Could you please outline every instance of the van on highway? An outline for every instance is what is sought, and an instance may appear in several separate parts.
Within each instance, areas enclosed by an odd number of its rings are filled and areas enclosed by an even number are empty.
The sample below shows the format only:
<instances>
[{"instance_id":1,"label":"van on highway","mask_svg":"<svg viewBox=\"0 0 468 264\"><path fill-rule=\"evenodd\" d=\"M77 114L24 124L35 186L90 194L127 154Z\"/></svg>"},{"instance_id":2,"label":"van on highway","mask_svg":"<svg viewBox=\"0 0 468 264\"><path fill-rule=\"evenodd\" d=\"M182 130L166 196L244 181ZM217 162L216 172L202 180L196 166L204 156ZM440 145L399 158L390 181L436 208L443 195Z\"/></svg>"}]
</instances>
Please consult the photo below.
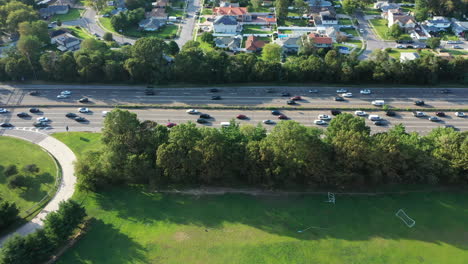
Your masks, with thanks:
<instances>
[{"instance_id":1,"label":"van on highway","mask_svg":"<svg viewBox=\"0 0 468 264\"><path fill-rule=\"evenodd\" d=\"M370 115L369 114L368 119L372 121L378 121L382 119L378 116L380 115Z\"/></svg>"},{"instance_id":2,"label":"van on highway","mask_svg":"<svg viewBox=\"0 0 468 264\"><path fill-rule=\"evenodd\" d=\"M222 122L220 123L221 127L226 127L230 126L230 122Z\"/></svg>"},{"instance_id":3,"label":"van on highway","mask_svg":"<svg viewBox=\"0 0 468 264\"><path fill-rule=\"evenodd\" d=\"M372 105L377 106L383 106L385 104L384 100L374 100L373 102L372 100Z\"/></svg>"}]
</instances>

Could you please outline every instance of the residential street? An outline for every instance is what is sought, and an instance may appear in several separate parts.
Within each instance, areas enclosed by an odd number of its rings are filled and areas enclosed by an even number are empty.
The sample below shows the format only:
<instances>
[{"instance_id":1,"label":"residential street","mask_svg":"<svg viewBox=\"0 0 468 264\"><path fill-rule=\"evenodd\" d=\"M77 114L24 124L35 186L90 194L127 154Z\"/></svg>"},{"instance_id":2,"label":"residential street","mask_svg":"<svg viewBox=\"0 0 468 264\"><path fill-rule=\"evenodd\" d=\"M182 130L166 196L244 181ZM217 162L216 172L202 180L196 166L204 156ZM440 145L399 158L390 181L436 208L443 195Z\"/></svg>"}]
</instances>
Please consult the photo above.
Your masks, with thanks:
<instances>
[{"instance_id":1,"label":"residential street","mask_svg":"<svg viewBox=\"0 0 468 264\"><path fill-rule=\"evenodd\" d=\"M359 32L359 29L363 29L365 33L360 33L367 45L365 51L358 58L362 60L367 59L373 50L380 49L391 48L395 46L395 41L383 41L375 34L369 21L365 19L365 14L361 11L356 12L356 13L356 18L358 19L359 25L357 29Z\"/></svg>"},{"instance_id":2,"label":"residential street","mask_svg":"<svg viewBox=\"0 0 468 264\"><path fill-rule=\"evenodd\" d=\"M188 2L187 9L187 13L188 17L183 19L184 23L183 25L182 23L182 29L179 38L175 40L176 42L179 46L179 48L182 48L185 43L193 39L193 32L196 22L195 15L196 17L195 12L199 10L200 8L200 0L187 0Z\"/></svg>"}]
</instances>

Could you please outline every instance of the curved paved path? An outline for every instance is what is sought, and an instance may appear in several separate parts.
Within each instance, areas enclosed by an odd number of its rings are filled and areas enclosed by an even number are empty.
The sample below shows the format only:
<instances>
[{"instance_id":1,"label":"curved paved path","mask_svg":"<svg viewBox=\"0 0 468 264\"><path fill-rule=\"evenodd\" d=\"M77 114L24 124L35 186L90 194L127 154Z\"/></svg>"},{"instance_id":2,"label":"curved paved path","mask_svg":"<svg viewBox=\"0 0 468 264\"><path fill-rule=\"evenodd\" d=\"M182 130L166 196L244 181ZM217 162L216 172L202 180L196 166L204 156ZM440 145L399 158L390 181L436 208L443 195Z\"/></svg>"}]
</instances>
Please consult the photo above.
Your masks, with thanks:
<instances>
[{"instance_id":1,"label":"curved paved path","mask_svg":"<svg viewBox=\"0 0 468 264\"><path fill-rule=\"evenodd\" d=\"M22 235L26 235L32 233L37 229L43 227L43 221L46 215L49 213L57 210L60 202L67 200L73 195L76 182L76 178L74 174L74 168L73 163L76 159L76 157L72 151L62 142L44 133L22 130L0 130L0 135L14 137L29 141L40 146L49 152L56 159L60 166L62 171L62 179L55 195L43 209L29 222L19 228L15 231L7 235L0 238L0 248L6 240L15 233Z\"/></svg>"}]
</instances>

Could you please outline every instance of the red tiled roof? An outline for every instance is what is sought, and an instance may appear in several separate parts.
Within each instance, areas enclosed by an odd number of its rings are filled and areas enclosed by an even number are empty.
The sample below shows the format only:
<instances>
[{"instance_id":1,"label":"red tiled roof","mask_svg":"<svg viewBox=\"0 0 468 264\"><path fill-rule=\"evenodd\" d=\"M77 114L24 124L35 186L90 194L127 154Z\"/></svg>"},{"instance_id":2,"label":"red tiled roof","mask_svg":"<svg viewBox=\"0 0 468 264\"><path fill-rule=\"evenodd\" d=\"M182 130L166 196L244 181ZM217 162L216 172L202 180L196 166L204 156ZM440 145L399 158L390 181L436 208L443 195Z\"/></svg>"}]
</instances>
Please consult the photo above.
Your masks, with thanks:
<instances>
[{"instance_id":1,"label":"red tiled roof","mask_svg":"<svg viewBox=\"0 0 468 264\"><path fill-rule=\"evenodd\" d=\"M214 13L215 13L218 15L233 15L238 16L243 15L248 13L247 8L245 7L234 7L230 6L228 7L217 7L213 9Z\"/></svg>"},{"instance_id":2,"label":"red tiled roof","mask_svg":"<svg viewBox=\"0 0 468 264\"><path fill-rule=\"evenodd\" d=\"M313 40L315 44L332 44L332 38L328 37L322 37L318 35L314 34L309 34L309 37Z\"/></svg>"},{"instance_id":3,"label":"red tiled roof","mask_svg":"<svg viewBox=\"0 0 468 264\"><path fill-rule=\"evenodd\" d=\"M263 45L264 47L266 43L264 41L260 40L259 40L254 36L252 35L248 37L246 41L246 50L255 51L261 48L263 48Z\"/></svg>"}]
</instances>

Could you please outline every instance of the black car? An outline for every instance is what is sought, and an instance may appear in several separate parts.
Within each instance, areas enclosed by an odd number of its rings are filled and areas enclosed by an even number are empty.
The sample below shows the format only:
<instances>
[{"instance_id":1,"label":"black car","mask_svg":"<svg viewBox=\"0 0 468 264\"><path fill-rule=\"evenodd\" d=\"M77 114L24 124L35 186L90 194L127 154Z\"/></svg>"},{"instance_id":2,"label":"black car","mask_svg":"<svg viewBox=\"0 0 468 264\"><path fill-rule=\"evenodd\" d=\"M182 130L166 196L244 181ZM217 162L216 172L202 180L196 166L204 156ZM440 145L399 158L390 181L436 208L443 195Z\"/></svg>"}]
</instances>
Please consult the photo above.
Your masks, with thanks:
<instances>
[{"instance_id":1,"label":"black car","mask_svg":"<svg viewBox=\"0 0 468 264\"><path fill-rule=\"evenodd\" d=\"M338 96L333 99L336 101L344 101L346 100L342 97L341 97Z\"/></svg>"},{"instance_id":2,"label":"black car","mask_svg":"<svg viewBox=\"0 0 468 264\"><path fill-rule=\"evenodd\" d=\"M10 123L0 123L0 127L11 127L14 126Z\"/></svg>"},{"instance_id":3,"label":"black car","mask_svg":"<svg viewBox=\"0 0 468 264\"><path fill-rule=\"evenodd\" d=\"M275 91L271 88L267 88L265 91L267 92L265 93L272 93Z\"/></svg>"},{"instance_id":4,"label":"black car","mask_svg":"<svg viewBox=\"0 0 468 264\"><path fill-rule=\"evenodd\" d=\"M209 119L212 117L208 114L200 114L200 118Z\"/></svg>"},{"instance_id":5,"label":"black car","mask_svg":"<svg viewBox=\"0 0 468 264\"><path fill-rule=\"evenodd\" d=\"M445 128L451 128L455 130L455 131L459 131L459 129L452 125L444 125Z\"/></svg>"},{"instance_id":6,"label":"black car","mask_svg":"<svg viewBox=\"0 0 468 264\"><path fill-rule=\"evenodd\" d=\"M44 122L36 122L32 124L34 125L32 126L39 127L48 127L48 123Z\"/></svg>"},{"instance_id":7,"label":"black car","mask_svg":"<svg viewBox=\"0 0 468 264\"><path fill-rule=\"evenodd\" d=\"M281 95L282 96L286 97L284 96L290 96L290 93L288 92L282 92Z\"/></svg>"},{"instance_id":8,"label":"black car","mask_svg":"<svg viewBox=\"0 0 468 264\"><path fill-rule=\"evenodd\" d=\"M331 114L335 116L341 114L341 111L339 110L331 110Z\"/></svg>"},{"instance_id":9,"label":"black car","mask_svg":"<svg viewBox=\"0 0 468 264\"><path fill-rule=\"evenodd\" d=\"M145 95L154 95L154 91L150 89L146 89L148 90L145 90Z\"/></svg>"},{"instance_id":10,"label":"black car","mask_svg":"<svg viewBox=\"0 0 468 264\"><path fill-rule=\"evenodd\" d=\"M25 112L21 112L17 114L17 116L23 118L31 116Z\"/></svg>"},{"instance_id":11,"label":"black car","mask_svg":"<svg viewBox=\"0 0 468 264\"><path fill-rule=\"evenodd\" d=\"M280 115L281 113L281 112L277 110L273 110L271 111L272 115Z\"/></svg>"},{"instance_id":12,"label":"black car","mask_svg":"<svg viewBox=\"0 0 468 264\"><path fill-rule=\"evenodd\" d=\"M69 118L73 118L77 117L77 114L73 113L67 113L65 116Z\"/></svg>"},{"instance_id":13,"label":"black car","mask_svg":"<svg viewBox=\"0 0 468 264\"><path fill-rule=\"evenodd\" d=\"M88 121L83 117L78 116L73 119L78 122L83 122Z\"/></svg>"},{"instance_id":14,"label":"black car","mask_svg":"<svg viewBox=\"0 0 468 264\"><path fill-rule=\"evenodd\" d=\"M436 112L436 116L440 117L444 117L447 115L443 112Z\"/></svg>"},{"instance_id":15,"label":"black car","mask_svg":"<svg viewBox=\"0 0 468 264\"><path fill-rule=\"evenodd\" d=\"M203 118L199 118L195 121L198 123L203 124L209 122L205 119Z\"/></svg>"},{"instance_id":16,"label":"black car","mask_svg":"<svg viewBox=\"0 0 468 264\"><path fill-rule=\"evenodd\" d=\"M89 99L85 97L82 98L78 100L80 101L78 102L83 103L88 103L89 101Z\"/></svg>"},{"instance_id":17,"label":"black car","mask_svg":"<svg viewBox=\"0 0 468 264\"><path fill-rule=\"evenodd\" d=\"M418 100L413 103L417 106L421 106L425 105L425 102L421 100Z\"/></svg>"},{"instance_id":18,"label":"black car","mask_svg":"<svg viewBox=\"0 0 468 264\"><path fill-rule=\"evenodd\" d=\"M209 91L213 93L218 92L219 92L219 89L215 88L211 88Z\"/></svg>"},{"instance_id":19,"label":"black car","mask_svg":"<svg viewBox=\"0 0 468 264\"><path fill-rule=\"evenodd\" d=\"M374 122L373 121L374 125L379 126L385 125L385 121L381 120L379 120Z\"/></svg>"},{"instance_id":20,"label":"black car","mask_svg":"<svg viewBox=\"0 0 468 264\"><path fill-rule=\"evenodd\" d=\"M221 96L213 96L212 95L211 100L221 100Z\"/></svg>"},{"instance_id":21,"label":"black car","mask_svg":"<svg viewBox=\"0 0 468 264\"><path fill-rule=\"evenodd\" d=\"M41 112L40 109L36 108L31 108L28 110L32 113L37 113Z\"/></svg>"},{"instance_id":22,"label":"black car","mask_svg":"<svg viewBox=\"0 0 468 264\"><path fill-rule=\"evenodd\" d=\"M287 103L289 105L294 105L297 103L293 100L288 100Z\"/></svg>"},{"instance_id":23,"label":"black car","mask_svg":"<svg viewBox=\"0 0 468 264\"><path fill-rule=\"evenodd\" d=\"M33 91L29 92L29 95L34 96L40 95L39 94L39 92L37 91Z\"/></svg>"},{"instance_id":24,"label":"black car","mask_svg":"<svg viewBox=\"0 0 468 264\"><path fill-rule=\"evenodd\" d=\"M396 112L392 111L386 111L386 115L389 116L396 116Z\"/></svg>"}]
</instances>

